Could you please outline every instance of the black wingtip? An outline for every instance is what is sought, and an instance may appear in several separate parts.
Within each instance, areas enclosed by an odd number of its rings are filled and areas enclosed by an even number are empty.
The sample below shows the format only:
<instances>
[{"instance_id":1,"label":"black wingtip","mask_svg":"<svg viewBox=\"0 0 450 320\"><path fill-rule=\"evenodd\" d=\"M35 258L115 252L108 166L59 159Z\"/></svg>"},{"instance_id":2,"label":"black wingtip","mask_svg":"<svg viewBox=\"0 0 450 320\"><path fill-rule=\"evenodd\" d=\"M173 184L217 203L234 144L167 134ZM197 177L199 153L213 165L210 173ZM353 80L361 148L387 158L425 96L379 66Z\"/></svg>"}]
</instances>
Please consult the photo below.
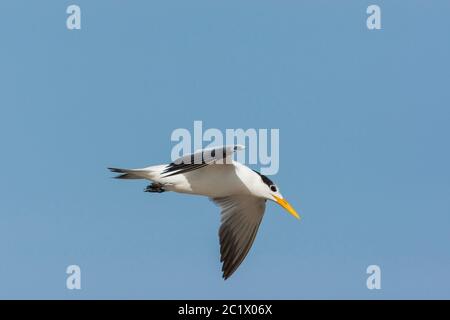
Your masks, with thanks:
<instances>
[{"instance_id":1,"label":"black wingtip","mask_svg":"<svg viewBox=\"0 0 450 320\"><path fill-rule=\"evenodd\" d=\"M230 278L233 274L235 270L234 268L234 270L230 268L225 268L225 265L222 265L222 277L224 280L224 281Z\"/></svg>"}]
</instances>

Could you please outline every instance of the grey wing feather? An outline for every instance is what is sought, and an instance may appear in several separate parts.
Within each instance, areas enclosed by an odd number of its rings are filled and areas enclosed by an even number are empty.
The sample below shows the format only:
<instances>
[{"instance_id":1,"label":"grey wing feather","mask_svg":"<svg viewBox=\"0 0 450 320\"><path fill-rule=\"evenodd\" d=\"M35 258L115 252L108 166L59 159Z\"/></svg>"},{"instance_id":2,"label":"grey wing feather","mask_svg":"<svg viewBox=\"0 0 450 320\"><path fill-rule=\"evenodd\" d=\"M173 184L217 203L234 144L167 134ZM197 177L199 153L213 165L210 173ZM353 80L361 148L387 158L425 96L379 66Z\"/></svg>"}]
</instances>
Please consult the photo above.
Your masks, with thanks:
<instances>
[{"instance_id":1,"label":"grey wing feather","mask_svg":"<svg viewBox=\"0 0 450 320\"><path fill-rule=\"evenodd\" d=\"M265 210L265 200L263 199L250 196L235 195L226 197L214 198L211 200L221 207L221 225L219 231L221 259L222 264L223 278L226 279L232 275L246 257L254 241Z\"/></svg>"},{"instance_id":2,"label":"grey wing feather","mask_svg":"<svg viewBox=\"0 0 450 320\"><path fill-rule=\"evenodd\" d=\"M224 163L226 164L231 163L231 157L234 152L241 149L241 146L222 146L220 147L203 149L192 154L187 155L179 158L173 162L168 165L162 173L166 177L178 174L180 174L199 169L207 165L215 163Z\"/></svg>"}]
</instances>

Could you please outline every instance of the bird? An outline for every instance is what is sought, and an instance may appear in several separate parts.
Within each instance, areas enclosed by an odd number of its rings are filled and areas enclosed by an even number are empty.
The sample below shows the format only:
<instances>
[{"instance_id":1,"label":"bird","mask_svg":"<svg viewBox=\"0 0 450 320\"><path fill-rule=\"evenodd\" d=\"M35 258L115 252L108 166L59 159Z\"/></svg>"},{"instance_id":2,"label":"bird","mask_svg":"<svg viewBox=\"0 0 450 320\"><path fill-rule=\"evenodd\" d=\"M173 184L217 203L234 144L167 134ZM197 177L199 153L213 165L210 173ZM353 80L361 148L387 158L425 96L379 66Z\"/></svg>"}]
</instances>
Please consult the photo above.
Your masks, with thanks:
<instances>
[{"instance_id":1,"label":"bird","mask_svg":"<svg viewBox=\"0 0 450 320\"><path fill-rule=\"evenodd\" d=\"M301 219L294 208L286 201L275 183L266 176L233 159L234 153L244 149L244 145L226 145L202 149L190 154L183 156L168 164L156 165L136 169L108 168L111 172L119 174L113 178L122 179L144 179L152 182L143 191L153 193L162 193L168 191L196 195L206 196L221 208L221 215L219 232L220 252L220 261L222 265L222 276L225 281L237 270L247 255L254 241L265 211L267 200L277 203L297 219Z\"/></svg>"}]
</instances>

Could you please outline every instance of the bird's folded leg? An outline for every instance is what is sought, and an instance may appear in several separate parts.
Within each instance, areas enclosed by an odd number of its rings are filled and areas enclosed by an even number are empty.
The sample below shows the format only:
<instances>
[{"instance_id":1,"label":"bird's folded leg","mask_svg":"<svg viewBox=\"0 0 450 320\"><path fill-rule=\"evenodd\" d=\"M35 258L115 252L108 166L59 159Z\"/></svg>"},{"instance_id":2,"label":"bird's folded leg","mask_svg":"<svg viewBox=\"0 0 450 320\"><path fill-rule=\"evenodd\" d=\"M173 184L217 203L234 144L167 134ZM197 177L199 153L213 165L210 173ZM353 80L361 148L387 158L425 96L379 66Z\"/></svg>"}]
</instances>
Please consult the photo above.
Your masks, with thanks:
<instances>
[{"instance_id":1,"label":"bird's folded leg","mask_svg":"<svg viewBox=\"0 0 450 320\"><path fill-rule=\"evenodd\" d=\"M144 192L152 192L161 193L165 191L162 184L158 183L153 183L149 185L144 189Z\"/></svg>"}]
</instances>

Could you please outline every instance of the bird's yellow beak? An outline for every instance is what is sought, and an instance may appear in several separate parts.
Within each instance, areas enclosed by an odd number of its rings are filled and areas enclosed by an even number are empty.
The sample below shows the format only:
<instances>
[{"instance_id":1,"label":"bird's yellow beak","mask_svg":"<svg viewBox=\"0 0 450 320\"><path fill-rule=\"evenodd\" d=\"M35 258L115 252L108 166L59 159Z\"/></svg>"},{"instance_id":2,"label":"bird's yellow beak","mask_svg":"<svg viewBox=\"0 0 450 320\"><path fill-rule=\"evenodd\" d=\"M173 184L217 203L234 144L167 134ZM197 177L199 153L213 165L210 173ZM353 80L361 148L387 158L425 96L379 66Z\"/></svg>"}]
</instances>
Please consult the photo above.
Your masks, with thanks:
<instances>
[{"instance_id":1,"label":"bird's yellow beak","mask_svg":"<svg viewBox=\"0 0 450 320\"><path fill-rule=\"evenodd\" d=\"M273 196L278 204L288 211L289 213L295 217L295 218L300 219L300 217L298 214L290 204L285 200L281 198L274 195Z\"/></svg>"}]
</instances>

